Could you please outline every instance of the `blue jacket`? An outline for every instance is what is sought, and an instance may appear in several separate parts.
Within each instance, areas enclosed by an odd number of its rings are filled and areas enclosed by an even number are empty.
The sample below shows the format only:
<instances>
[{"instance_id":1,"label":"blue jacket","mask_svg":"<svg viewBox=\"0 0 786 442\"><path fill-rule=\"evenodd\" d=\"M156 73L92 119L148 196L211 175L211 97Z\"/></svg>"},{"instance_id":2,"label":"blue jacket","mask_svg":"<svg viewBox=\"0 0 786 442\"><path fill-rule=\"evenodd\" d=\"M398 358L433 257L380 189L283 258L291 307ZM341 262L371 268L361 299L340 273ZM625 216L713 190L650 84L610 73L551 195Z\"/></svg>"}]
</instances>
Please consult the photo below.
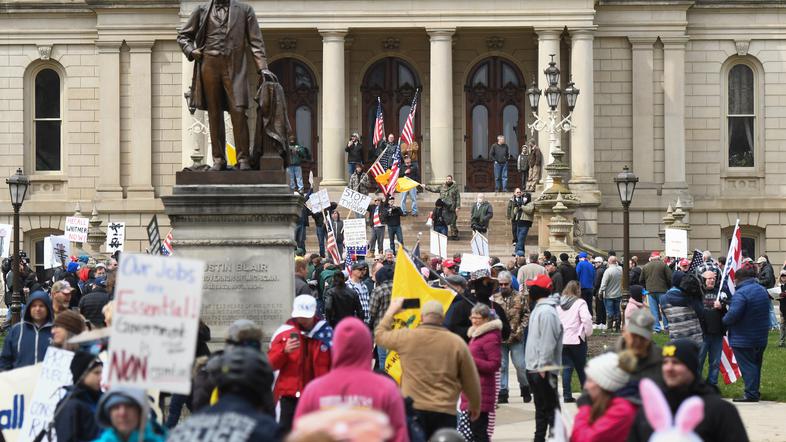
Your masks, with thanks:
<instances>
[{"instance_id":1,"label":"blue jacket","mask_svg":"<svg viewBox=\"0 0 786 442\"><path fill-rule=\"evenodd\" d=\"M732 347L766 347L768 338L769 318L769 306L770 300L766 289L758 283L754 277L740 283L732 297L728 312L723 318L723 324L729 328L729 342Z\"/></svg>"},{"instance_id":2,"label":"blue jacket","mask_svg":"<svg viewBox=\"0 0 786 442\"><path fill-rule=\"evenodd\" d=\"M49 296L44 291L35 291L30 296L23 312L22 321L12 327L5 339L0 359L0 371L8 370L36 364L43 361L46 351L50 344L52 333L52 323L54 316ZM34 324L28 308L36 300L43 301L48 311L46 323L39 328Z\"/></svg>"},{"instance_id":3,"label":"blue jacket","mask_svg":"<svg viewBox=\"0 0 786 442\"><path fill-rule=\"evenodd\" d=\"M587 259L583 259L576 265L576 271L581 289L593 289L594 287L595 268Z\"/></svg>"}]
</instances>

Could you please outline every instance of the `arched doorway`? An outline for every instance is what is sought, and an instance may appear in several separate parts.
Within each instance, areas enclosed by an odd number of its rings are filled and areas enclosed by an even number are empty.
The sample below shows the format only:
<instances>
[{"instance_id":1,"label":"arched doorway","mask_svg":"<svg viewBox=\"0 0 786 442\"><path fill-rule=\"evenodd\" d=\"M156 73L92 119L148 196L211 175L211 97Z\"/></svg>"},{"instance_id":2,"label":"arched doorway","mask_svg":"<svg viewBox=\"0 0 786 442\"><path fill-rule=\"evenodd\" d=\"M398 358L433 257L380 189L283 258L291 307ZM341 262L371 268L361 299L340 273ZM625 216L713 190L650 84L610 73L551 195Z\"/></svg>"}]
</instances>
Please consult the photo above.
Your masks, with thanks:
<instances>
[{"instance_id":1,"label":"arched doorway","mask_svg":"<svg viewBox=\"0 0 786 442\"><path fill-rule=\"evenodd\" d=\"M392 133L398 137L410 111L413 98L416 90L422 88L417 72L403 59L395 57L386 57L374 63L365 73L361 87L364 120L362 131L363 143L366 150L367 165L371 164L375 158L370 158L373 148L372 144L378 97L381 101L383 111L385 130L385 135ZM416 112L415 119L415 139L420 144L422 140L421 133L420 112Z\"/></svg>"},{"instance_id":2,"label":"arched doorway","mask_svg":"<svg viewBox=\"0 0 786 442\"><path fill-rule=\"evenodd\" d=\"M314 175L318 175L318 157L319 153L317 123L318 119L317 112L318 87L313 73L307 65L295 58L283 58L270 63L270 69L278 78L284 90L287 102L288 117L297 141L301 145L307 147L311 153L313 159L302 163L304 186L309 187L307 180L309 172L313 171Z\"/></svg>"},{"instance_id":3,"label":"arched doorway","mask_svg":"<svg viewBox=\"0 0 786 442\"><path fill-rule=\"evenodd\" d=\"M508 60L494 56L485 59L477 63L470 72L465 88L466 102L466 125L467 129L466 146L467 180L466 189L470 191L494 191L493 161L488 158L489 148L496 140L497 135L503 134L514 158L509 161L508 172L508 188L513 189L519 184L519 176L515 164L515 156L520 147L526 140L524 93L526 87L520 71L517 66Z\"/></svg>"}]
</instances>

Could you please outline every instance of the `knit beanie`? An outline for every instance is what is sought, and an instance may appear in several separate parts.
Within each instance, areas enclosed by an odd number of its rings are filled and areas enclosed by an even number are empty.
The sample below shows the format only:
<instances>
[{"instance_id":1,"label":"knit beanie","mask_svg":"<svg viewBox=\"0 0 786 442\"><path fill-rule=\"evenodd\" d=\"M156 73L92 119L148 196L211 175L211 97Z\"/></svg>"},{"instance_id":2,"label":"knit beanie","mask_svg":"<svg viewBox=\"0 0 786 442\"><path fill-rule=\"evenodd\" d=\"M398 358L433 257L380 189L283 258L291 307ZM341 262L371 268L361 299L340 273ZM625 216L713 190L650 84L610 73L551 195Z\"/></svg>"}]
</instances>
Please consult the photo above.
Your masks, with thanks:
<instances>
[{"instance_id":1,"label":"knit beanie","mask_svg":"<svg viewBox=\"0 0 786 442\"><path fill-rule=\"evenodd\" d=\"M682 363L698 377L700 367L699 360L699 346L693 341L689 339L677 339L667 343L664 346L662 352L662 357L673 357Z\"/></svg>"},{"instance_id":2,"label":"knit beanie","mask_svg":"<svg viewBox=\"0 0 786 442\"><path fill-rule=\"evenodd\" d=\"M628 352L623 352L619 354L612 352L608 352L600 355L594 358L589 361L585 370L587 377L590 378L604 390L610 392L614 392L620 389L629 381L630 373L635 367L636 361L635 356Z\"/></svg>"},{"instance_id":3,"label":"knit beanie","mask_svg":"<svg viewBox=\"0 0 786 442\"><path fill-rule=\"evenodd\" d=\"M80 314L70 310L66 310L56 315L56 316L53 322L53 327L60 327L75 335L83 332L86 328L84 320Z\"/></svg>"},{"instance_id":4,"label":"knit beanie","mask_svg":"<svg viewBox=\"0 0 786 442\"><path fill-rule=\"evenodd\" d=\"M89 352L83 351L77 351L74 355L70 365L70 369L72 373L73 384L76 384L85 372L92 366L101 365L101 361L97 357L97 356Z\"/></svg>"}]
</instances>

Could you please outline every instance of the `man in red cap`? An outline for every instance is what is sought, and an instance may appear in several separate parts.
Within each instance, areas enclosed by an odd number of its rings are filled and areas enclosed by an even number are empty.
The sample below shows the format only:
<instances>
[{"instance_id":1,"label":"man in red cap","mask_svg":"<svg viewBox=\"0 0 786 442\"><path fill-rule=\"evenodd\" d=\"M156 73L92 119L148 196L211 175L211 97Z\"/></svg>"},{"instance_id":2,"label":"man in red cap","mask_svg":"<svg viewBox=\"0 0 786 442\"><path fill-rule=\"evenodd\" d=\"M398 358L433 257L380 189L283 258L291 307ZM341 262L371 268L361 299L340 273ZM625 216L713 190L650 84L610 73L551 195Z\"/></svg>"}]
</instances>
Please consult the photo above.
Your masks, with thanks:
<instances>
[{"instance_id":1,"label":"man in red cap","mask_svg":"<svg viewBox=\"0 0 786 442\"><path fill-rule=\"evenodd\" d=\"M691 262L687 259L683 258L678 261L672 274L671 283L671 287L679 287L681 281L683 277L687 272Z\"/></svg>"},{"instance_id":2,"label":"man in red cap","mask_svg":"<svg viewBox=\"0 0 786 442\"><path fill-rule=\"evenodd\" d=\"M541 442L545 441L547 430L554 425L555 408L559 407L557 392L557 377L561 364L563 329L556 309L558 305L558 297L552 297L552 283L548 275L542 274L526 281L531 305L531 312L525 354L525 361L535 406L536 428L534 438L535 442Z\"/></svg>"},{"instance_id":3,"label":"man in red cap","mask_svg":"<svg viewBox=\"0 0 786 442\"><path fill-rule=\"evenodd\" d=\"M442 260L443 277L447 278L450 276L457 275L457 269L458 267L454 260L450 259Z\"/></svg>"}]
</instances>

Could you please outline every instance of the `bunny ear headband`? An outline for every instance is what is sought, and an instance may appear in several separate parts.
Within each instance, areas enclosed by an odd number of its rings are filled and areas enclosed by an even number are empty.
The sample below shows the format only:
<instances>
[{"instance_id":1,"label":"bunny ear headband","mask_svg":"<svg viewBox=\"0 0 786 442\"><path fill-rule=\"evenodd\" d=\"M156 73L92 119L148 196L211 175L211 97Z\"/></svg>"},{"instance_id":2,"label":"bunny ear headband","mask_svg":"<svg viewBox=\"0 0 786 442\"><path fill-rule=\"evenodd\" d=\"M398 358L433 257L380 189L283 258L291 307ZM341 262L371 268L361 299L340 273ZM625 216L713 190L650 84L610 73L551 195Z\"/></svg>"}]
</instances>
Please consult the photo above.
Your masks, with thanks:
<instances>
[{"instance_id":1,"label":"bunny ear headband","mask_svg":"<svg viewBox=\"0 0 786 442\"><path fill-rule=\"evenodd\" d=\"M639 385L640 392L643 402L644 411L648 421L656 433L667 431L673 426L683 433L691 433L699 424L703 420L704 414L704 404L702 399L696 396L691 397L683 402L677 410L675 421L673 422L670 408L663 394L656 384L649 379L642 379Z\"/></svg>"}]
</instances>

